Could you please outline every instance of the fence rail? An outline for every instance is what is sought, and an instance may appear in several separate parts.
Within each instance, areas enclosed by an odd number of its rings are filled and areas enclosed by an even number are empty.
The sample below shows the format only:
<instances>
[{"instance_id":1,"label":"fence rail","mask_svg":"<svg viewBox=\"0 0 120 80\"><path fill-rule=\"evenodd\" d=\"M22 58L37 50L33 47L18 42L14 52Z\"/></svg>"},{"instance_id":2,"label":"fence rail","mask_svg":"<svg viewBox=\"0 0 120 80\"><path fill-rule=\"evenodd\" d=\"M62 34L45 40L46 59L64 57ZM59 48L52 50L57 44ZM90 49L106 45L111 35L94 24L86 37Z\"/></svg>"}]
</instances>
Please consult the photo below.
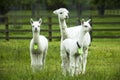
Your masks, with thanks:
<instances>
[{"instance_id":1,"label":"fence rail","mask_svg":"<svg viewBox=\"0 0 120 80\"><path fill-rule=\"evenodd\" d=\"M0 24L1 24L5 25L5 29L0 30L0 33L4 33L6 35L4 37L0 36L0 39L7 39L5 40L14 39L30 39L33 37L14 37L10 36L10 32L30 32L32 31L27 29L23 30L17 30L19 29L13 30L9 29L9 25L14 25L12 24L17 25L29 25L29 23L27 22L10 22L8 21L8 17L6 16L1 16L0 14L0 18L4 18L6 20L4 22L0 22ZM58 29L54 30L52 29L52 25L55 25L59 23L57 22L52 22L52 17L54 16L41 16L47 18L47 22L43 22L43 24L48 25L48 29L42 29L41 32L48 32L48 36L46 37L50 40L48 41L52 41L52 39L60 39L60 36L53 36L52 32L57 32L61 31ZM92 36L92 35L91 33L92 38L120 38L120 36L101 36L103 35L99 36ZM93 32L98 31L120 31L120 29L116 29L112 28L114 29L93 29ZM118 22L92 22L92 24L120 24L119 20ZM107 16L103 16L106 17L120 17L120 15L115 15L111 16L109 15ZM30 19L31 16L18 16L15 18L20 17L24 17L28 18L29 17ZM72 16L71 18L76 18L76 16ZM100 17L98 16L91 16L94 17ZM13 15L12 17L14 17ZM72 22L71 24L73 24Z\"/></svg>"}]
</instances>

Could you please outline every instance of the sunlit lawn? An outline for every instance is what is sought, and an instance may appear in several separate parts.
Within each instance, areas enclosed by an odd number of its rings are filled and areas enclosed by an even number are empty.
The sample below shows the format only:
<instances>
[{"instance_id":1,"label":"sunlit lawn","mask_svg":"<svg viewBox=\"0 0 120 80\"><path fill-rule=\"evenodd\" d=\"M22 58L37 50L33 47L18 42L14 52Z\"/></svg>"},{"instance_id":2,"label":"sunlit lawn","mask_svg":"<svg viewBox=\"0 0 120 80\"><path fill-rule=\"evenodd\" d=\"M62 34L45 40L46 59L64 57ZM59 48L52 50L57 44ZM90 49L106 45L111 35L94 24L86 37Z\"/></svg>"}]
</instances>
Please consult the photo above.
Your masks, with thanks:
<instances>
[{"instance_id":1,"label":"sunlit lawn","mask_svg":"<svg viewBox=\"0 0 120 80\"><path fill-rule=\"evenodd\" d=\"M45 69L40 72L34 73L32 71L30 65L29 45L30 40L9 40L11 41L0 40L0 79L3 80L119 80L120 78L120 53L120 48L119 43L120 45L120 39L93 39L93 41L90 47L89 52L87 65L86 74L73 77L68 76L64 77L61 73L61 67L60 48L60 42L58 41L49 42L49 47L48 54L46 60L46 65Z\"/></svg>"}]
</instances>

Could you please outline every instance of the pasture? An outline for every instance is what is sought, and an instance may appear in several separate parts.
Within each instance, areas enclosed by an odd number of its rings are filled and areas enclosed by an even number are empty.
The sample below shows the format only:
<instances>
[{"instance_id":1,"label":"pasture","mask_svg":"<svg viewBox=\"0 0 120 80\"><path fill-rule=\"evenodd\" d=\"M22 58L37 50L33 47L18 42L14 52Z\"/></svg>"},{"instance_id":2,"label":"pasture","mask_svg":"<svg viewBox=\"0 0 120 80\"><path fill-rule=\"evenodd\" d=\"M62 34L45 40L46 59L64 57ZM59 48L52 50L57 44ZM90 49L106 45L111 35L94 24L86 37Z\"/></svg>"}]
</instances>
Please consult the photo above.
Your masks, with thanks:
<instances>
[{"instance_id":1,"label":"pasture","mask_svg":"<svg viewBox=\"0 0 120 80\"><path fill-rule=\"evenodd\" d=\"M0 80L119 80L120 78L120 38L116 39L94 39L93 37L93 40L89 50L88 59L86 70L86 74L73 77L70 77L68 74L66 77L61 74L61 66L60 47L60 40L58 39L53 39L53 41L49 43L48 53L46 59L46 64L45 69L40 72L33 73L31 69L30 62L30 58L29 47L30 39L19 40L15 39L16 40L10 39L9 41L3 40L5 39L0 39ZM32 37L32 32L12 32L13 29L14 30L31 30L31 28L30 24L28 25L9 25L9 28L12 31L9 33L13 38L14 36L21 37ZM93 29L119 29L120 27L120 25L118 24L93 24ZM111 22L115 21L116 22L120 21L120 18L118 17L95 17L91 19L93 19L93 22ZM100 36L104 35L109 36L119 36L120 32L120 31L108 31L110 32L102 31L93 31L92 35L95 36ZM10 20L8 21L12 22L16 21L17 22L29 22L30 18L23 18L21 17L16 20L16 16L15 18L9 17ZM57 15L53 18L53 22L56 22L57 24L52 25L52 29L54 30L58 29L59 31ZM76 25L76 18L73 19L69 18L71 19L67 20L68 23L72 22L75 24L68 24L68 26L71 26ZM60 36L60 32L56 31L51 33L54 35L52 36ZM48 25L41 24L41 29L48 29ZM22 11L23 15L31 15L30 12L26 11L24 12L23 13ZM0 29L2 30L6 29L4 25L0 25ZM48 35L48 32L44 32L44 31L40 33L46 36ZM6 36L5 35L4 32L0 33L1 38L2 37ZM47 19L43 17L43 23L47 22ZM9 15L13 14L15 16L14 12L9 12L8 16ZM16 13L17 15L21 15L21 13L21 12L17 12ZM95 15L98 13L94 12L93 15ZM49 14L54 16L52 12ZM88 16L90 14L89 12Z\"/></svg>"},{"instance_id":2,"label":"pasture","mask_svg":"<svg viewBox=\"0 0 120 80\"><path fill-rule=\"evenodd\" d=\"M45 69L40 72L33 73L31 69L30 62L29 48L29 44L30 40L12 40L8 41L4 40L0 40L0 80L119 80L120 78L120 44L120 39L93 39L93 41L91 45L89 50L88 61L87 65L86 74L73 77L70 77L69 75L65 77L61 74L61 68L60 49L60 43L59 41L55 41L49 42L49 45L48 54L46 58L46 65Z\"/></svg>"}]
</instances>

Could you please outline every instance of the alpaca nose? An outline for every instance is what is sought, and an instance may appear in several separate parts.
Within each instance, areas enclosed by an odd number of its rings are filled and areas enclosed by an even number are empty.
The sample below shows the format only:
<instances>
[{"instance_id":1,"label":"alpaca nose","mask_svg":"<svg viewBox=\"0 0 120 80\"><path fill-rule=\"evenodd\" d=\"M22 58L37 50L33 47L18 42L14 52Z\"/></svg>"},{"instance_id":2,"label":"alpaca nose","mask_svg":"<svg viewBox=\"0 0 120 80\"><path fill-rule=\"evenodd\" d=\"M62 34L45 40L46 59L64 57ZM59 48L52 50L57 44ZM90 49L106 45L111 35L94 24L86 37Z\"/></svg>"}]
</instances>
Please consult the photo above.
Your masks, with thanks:
<instances>
[{"instance_id":1,"label":"alpaca nose","mask_svg":"<svg viewBox=\"0 0 120 80\"><path fill-rule=\"evenodd\" d=\"M67 19L70 17L67 15L66 18Z\"/></svg>"},{"instance_id":2,"label":"alpaca nose","mask_svg":"<svg viewBox=\"0 0 120 80\"><path fill-rule=\"evenodd\" d=\"M35 28L35 31L37 31L37 28Z\"/></svg>"}]
</instances>

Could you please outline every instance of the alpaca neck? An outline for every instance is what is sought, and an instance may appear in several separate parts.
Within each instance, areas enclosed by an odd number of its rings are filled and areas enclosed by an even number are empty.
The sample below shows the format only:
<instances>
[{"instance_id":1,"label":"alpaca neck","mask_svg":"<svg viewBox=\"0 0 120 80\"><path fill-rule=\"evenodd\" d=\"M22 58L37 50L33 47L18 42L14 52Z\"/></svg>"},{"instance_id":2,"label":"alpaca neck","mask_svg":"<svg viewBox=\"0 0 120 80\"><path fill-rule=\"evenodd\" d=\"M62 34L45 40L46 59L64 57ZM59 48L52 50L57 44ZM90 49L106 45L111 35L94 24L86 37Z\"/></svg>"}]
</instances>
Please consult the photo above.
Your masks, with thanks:
<instances>
[{"instance_id":1,"label":"alpaca neck","mask_svg":"<svg viewBox=\"0 0 120 80\"><path fill-rule=\"evenodd\" d=\"M84 37L86 33L82 28L82 26L80 26L81 28L79 29L81 29L78 35L78 42L81 46L83 43Z\"/></svg>"},{"instance_id":2,"label":"alpaca neck","mask_svg":"<svg viewBox=\"0 0 120 80\"><path fill-rule=\"evenodd\" d=\"M60 19L59 20L59 24L61 29L63 29L67 28L66 22L64 18L64 20Z\"/></svg>"},{"instance_id":3,"label":"alpaca neck","mask_svg":"<svg viewBox=\"0 0 120 80\"><path fill-rule=\"evenodd\" d=\"M38 43L39 41L39 33L38 32L34 32L33 35L33 39L34 43Z\"/></svg>"},{"instance_id":4,"label":"alpaca neck","mask_svg":"<svg viewBox=\"0 0 120 80\"><path fill-rule=\"evenodd\" d=\"M67 32L66 31L67 27L65 19L63 20L62 21L59 17L59 23L61 35L62 40L66 39L67 37Z\"/></svg>"}]
</instances>

